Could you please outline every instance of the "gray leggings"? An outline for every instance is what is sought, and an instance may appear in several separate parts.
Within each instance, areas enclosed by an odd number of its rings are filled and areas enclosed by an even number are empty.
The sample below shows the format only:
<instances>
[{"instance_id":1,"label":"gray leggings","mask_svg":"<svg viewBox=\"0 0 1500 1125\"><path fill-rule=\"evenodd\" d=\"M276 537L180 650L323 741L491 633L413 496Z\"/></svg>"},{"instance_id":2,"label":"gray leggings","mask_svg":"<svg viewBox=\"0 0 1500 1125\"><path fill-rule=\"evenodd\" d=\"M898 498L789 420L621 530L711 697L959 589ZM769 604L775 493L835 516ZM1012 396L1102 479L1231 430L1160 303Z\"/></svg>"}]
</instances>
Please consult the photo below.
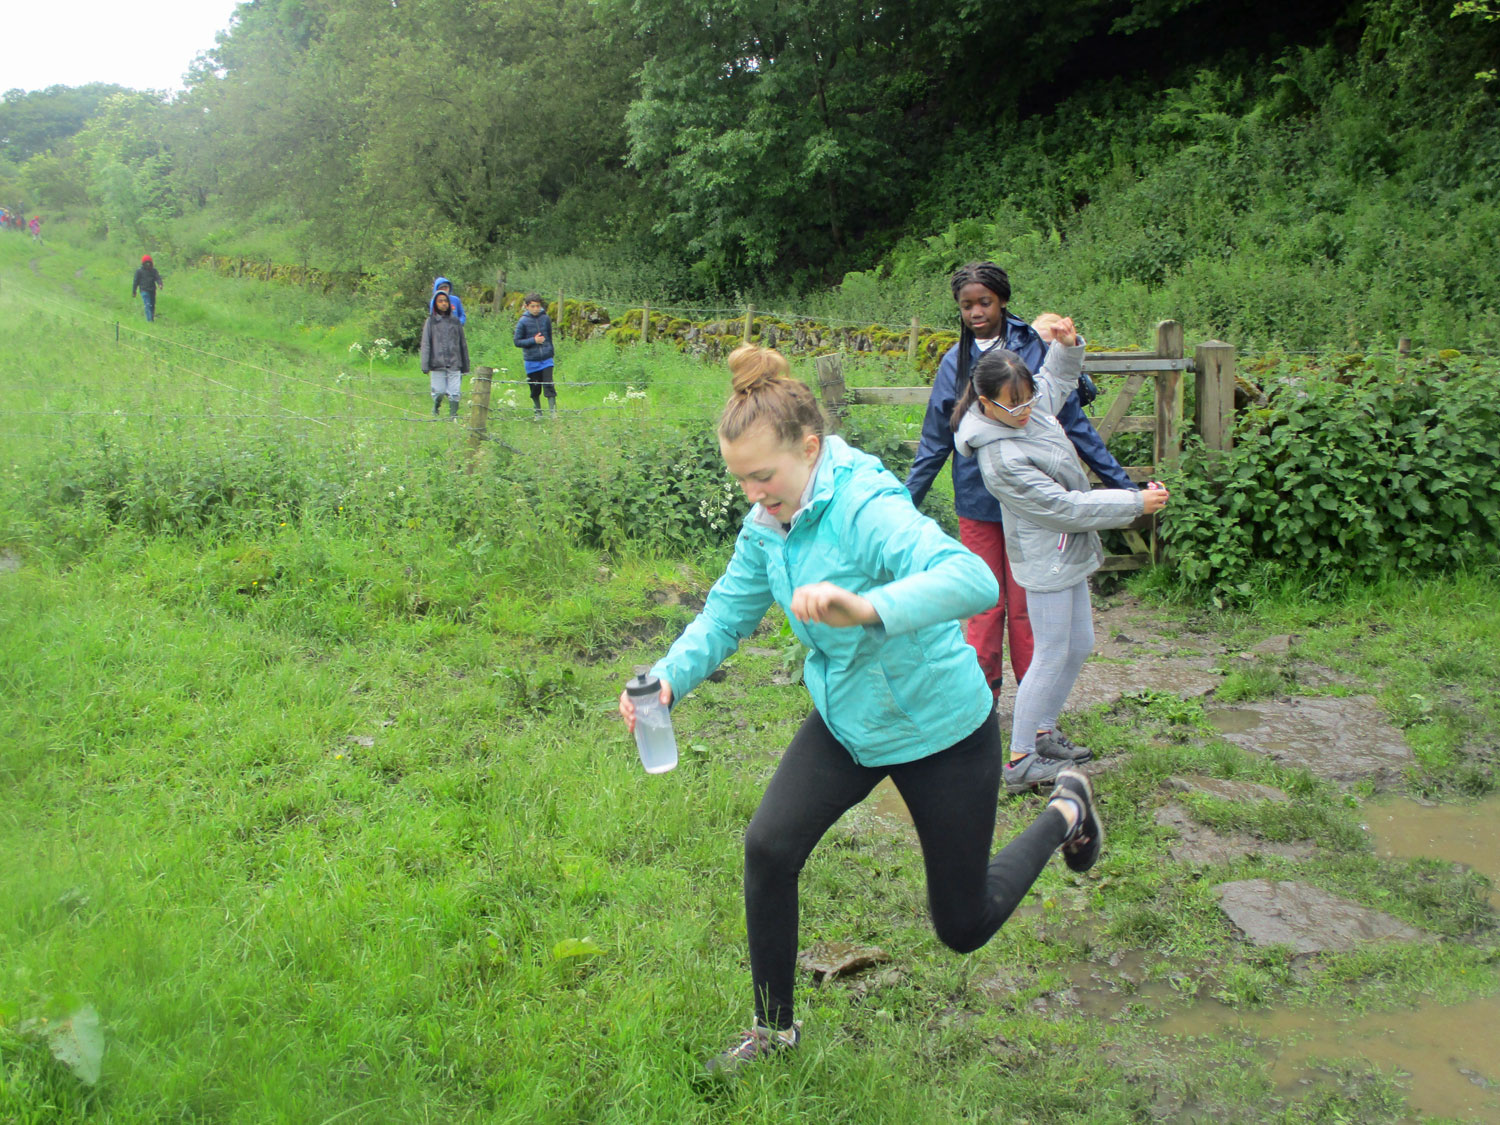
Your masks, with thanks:
<instances>
[{"instance_id":1,"label":"gray leggings","mask_svg":"<svg viewBox=\"0 0 1500 1125\"><path fill-rule=\"evenodd\" d=\"M1061 591L1045 593L1026 590L1027 608L1034 639L1034 654L1018 690L1013 717L1011 751L1013 755L1033 752L1037 731L1055 729L1059 714L1083 665L1092 651L1094 638L1087 579Z\"/></svg>"}]
</instances>

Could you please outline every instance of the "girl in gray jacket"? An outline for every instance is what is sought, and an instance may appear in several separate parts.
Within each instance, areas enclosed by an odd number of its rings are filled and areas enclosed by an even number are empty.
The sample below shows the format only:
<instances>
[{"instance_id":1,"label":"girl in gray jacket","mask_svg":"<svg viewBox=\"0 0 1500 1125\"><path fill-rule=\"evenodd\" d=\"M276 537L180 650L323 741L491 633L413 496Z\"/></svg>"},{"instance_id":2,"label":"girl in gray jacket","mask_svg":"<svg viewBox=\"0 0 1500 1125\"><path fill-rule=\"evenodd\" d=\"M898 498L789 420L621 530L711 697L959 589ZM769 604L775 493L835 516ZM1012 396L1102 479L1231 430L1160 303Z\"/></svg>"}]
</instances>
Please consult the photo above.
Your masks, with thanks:
<instances>
[{"instance_id":1,"label":"girl in gray jacket","mask_svg":"<svg viewBox=\"0 0 1500 1125\"><path fill-rule=\"evenodd\" d=\"M1091 489L1084 466L1054 414L1077 385L1085 347L1070 318L1040 317L1035 326L1050 347L1036 379L1016 354L995 347L980 358L954 409L953 426L958 454L977 458L985 486L1002 506L1007 552L1016 582L1025 589L1035 640L1034 658L1019 688L1014 709L1010 761L1004 772L1007 791L1015 793L1049 785L1068 763L1033 753L1038 737L1064 738L1055 728L1059 714L1094 641L1087 581L1104 560L1097 530L1126 526L1142 514L1161 511L1169 495L1157 481L1143 490Z\"/></svg>"}]
</instances>

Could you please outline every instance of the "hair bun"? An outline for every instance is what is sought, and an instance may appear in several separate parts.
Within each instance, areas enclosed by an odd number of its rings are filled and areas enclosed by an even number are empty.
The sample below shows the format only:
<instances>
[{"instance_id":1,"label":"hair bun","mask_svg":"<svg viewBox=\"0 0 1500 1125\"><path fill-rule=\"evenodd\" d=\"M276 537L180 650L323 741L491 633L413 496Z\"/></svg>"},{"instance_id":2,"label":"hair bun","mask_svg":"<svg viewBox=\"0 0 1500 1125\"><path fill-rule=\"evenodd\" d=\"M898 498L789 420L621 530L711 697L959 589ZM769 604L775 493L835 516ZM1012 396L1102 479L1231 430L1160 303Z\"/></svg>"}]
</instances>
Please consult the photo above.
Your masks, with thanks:
<instances>
[{"instance_id":1,"label":"hair bun","mask_svg":"<svg viewBox=\"0 0 1500 1125\"><path fill-rule=\"evenodd\" d=\"M768 368L758 370L742 371L733 375L732 384L733 393L741 395L750 395L775 383L779 377L778 373Z\"/></svg>"},{"instance_id":2,"label":"hair bun","mask_svg":"<svg viewBox=\"0 0 1500 1125\"><path fill-rule=\"evenodd\" d=\"M750 344L741 344L728 356L728 365L732 378L732 394L739 396L749 396L775 386L780 380L789 378L789 366L784 356L774 350Z\"/></svg>"}]
</instances>

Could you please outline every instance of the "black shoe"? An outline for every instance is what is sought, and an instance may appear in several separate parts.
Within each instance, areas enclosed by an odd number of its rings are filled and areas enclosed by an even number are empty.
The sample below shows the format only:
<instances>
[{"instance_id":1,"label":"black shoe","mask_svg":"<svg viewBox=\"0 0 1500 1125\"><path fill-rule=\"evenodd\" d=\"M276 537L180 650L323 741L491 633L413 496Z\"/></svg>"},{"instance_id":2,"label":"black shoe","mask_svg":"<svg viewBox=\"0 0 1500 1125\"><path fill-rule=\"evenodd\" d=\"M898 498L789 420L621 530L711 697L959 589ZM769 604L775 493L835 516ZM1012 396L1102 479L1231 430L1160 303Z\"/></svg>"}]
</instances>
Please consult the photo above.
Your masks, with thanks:
<instances>
[{"instance_id":1,"label":"black shoe","mask_svg":"<svg viewBox=\"0 0 1500 1125\"><path fill-rule=\"evenodd\" d=\"M1074 743L1057 729L1037 734L1034 752L1045 758L1067 762L1085 762L1091 760L1093 756L1091 750Z\"/></svg>"},{"instance_id":2,"label":"black shoe","mask_svg":"<svg viewBox=\"0 0 1500 1125\"><path fill-rule=\"evenodd\" d=\"M1069 799L1076 803L1080 814L1078 820L1061 845L1064 861L1071 870L1082 873L1090 869L1097 860L1102 848L1104 833L1095 805L1088 777L1079 770L1065 769L1056 777L1051 801Z\"/></svg>"},{"instance_id":3,"label":"black shoe","mask_svg":"<svg viewBox=\"0 0 1500 1125\"><path fill-rule=\"evenodd\" d=\"M704 1062L706 1074L715 1078L731 1078L749 1064L793 1051L800 1045L801 1022L795 1020L792 1027L784 1030L768 1028L756 1020L750 1028L739 1035L736 1042L724 1051Z\"/></svg>"}]
</instances>

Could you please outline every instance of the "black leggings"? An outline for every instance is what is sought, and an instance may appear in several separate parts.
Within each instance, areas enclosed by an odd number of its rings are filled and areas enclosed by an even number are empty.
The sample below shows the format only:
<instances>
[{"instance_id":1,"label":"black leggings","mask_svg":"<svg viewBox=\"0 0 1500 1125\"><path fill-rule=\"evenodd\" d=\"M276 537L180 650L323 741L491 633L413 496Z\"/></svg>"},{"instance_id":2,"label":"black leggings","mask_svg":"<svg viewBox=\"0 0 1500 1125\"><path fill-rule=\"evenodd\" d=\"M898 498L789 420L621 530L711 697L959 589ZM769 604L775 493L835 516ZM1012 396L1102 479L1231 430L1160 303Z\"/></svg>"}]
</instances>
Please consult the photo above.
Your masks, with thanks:
<instances>
[{"instance_id":1,"label":"black leggings","mask_svg":"<svg viewBox=\"0 0 1500 1125\"><path fill-rule=\"evenodd\" d=\"M791 1026L798 923L798 876L813 847L846 810L861 802L884 776L890 775L911 814L921 844L927 876L929 908L938 937L958 953L979 949L997 932L1023 898L1067 833L1066 816L1050 807L991 859L1003 749L993 713L973 733L949 748L916 761L888 767L867 767L857 764L815 711L804 721L786 751L746 832L745 901L756 1016L769 1027Z\"/></svg>"}]
</instances>

